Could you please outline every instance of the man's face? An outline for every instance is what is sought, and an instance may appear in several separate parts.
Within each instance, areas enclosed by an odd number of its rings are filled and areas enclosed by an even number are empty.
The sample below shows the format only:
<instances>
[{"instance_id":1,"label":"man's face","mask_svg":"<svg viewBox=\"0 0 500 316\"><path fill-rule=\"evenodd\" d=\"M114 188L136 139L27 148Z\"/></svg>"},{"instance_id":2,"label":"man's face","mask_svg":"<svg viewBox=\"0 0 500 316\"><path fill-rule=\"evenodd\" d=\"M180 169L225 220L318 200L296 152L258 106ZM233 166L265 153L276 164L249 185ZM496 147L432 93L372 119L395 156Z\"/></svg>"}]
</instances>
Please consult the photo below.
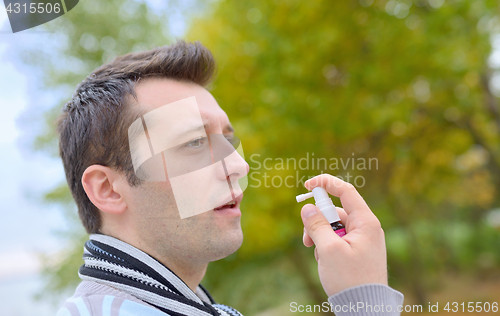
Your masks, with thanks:
<instances>
[{"instance_id":1,"label":"man's face","mask_svg":"<svg viewBox=\"0 0 500 316\"><path fill-rule=\"evenodd\" d=\"M168 174L165 181L144 181L140 187L130 188L127 198L128 214L132 220L134 238L141 244L143 250L147 250L153 256L174 258L178 260L198 261L204 263L224 258L238 249L241 245L243 238L240 223L241 213L239 207L242 197L241 191L236 191L231 199L231 191L220 189L246 175L249 165L238 155L234 155L223 165L214 164L210 168L212 177L204 188L195 177L175 177L173 173L198 169L202 160L214 155L212 148L217 137L231 140L234 131L225 112L221 109L211 94L204 88L195 84L164 79L147 79L139 83L135 88L138 100L136 105L145 113L158 113L157 109L165 109L165 105L174 104L170 108L164 124L158 124L161 120L156 122L160 129L147 128L151 139L164 135L177 135L180 131L188 130L193 120L190 116L178 114L183 112L175 108L177 101L195 98L203 131L193 132L174 137L176 145L162 154ZM196 215L184 218L174 196L179 200L178 187L176 181L181 178L184 186L197 188L193 195L202 196L213 204L214 200L223 204L233 199L237 203L232 207L225 207L220 210L203 210ZM225 141L223 146L230 146L229 142ZM209 136L203 140L202 135ZM207 152L204 148L211 148Z\"/></svg>"}]
</instances>

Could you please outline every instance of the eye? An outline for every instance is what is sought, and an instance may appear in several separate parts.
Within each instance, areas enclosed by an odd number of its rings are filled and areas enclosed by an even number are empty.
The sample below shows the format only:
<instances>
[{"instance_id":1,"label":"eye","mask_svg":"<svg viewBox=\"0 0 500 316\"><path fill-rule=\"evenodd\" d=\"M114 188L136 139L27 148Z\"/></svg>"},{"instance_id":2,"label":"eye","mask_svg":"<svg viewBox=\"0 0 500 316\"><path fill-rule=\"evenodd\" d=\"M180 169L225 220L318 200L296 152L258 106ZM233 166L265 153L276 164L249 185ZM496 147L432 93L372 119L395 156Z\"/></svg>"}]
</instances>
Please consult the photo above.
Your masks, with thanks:
<instances>
[{"instance_id":1,"label":"eye","mask_svg":"<svg viewBox=\"0 0 500 316\"><path fill-rule=\"evenodd\" d=\"M236 136L232 135L224 135L224 136L231 145L236 148L237 147L239 143L239 139Z\"/></svg>"},{"instance_id":2,"label":"eye","mask_svg":"<svg viewBox=\"0 0 500 316\"><path fill-rule=\"evenodd\" d=\"M195 148L199 148L203 146L204 145L206 141L206 137L200 137L198 138L193 140L185 144L185 147Z\"/></svg>"},{"instance_id":3,"label":"eye","mask_svg":"<svg viewBox=\"0 0 500 316\"><path fill-rule=\"evenodd\" d=\"M231 135L225 135L225 137L232 145L234 141L234 137Z\"/></svg>"}]
</instances>

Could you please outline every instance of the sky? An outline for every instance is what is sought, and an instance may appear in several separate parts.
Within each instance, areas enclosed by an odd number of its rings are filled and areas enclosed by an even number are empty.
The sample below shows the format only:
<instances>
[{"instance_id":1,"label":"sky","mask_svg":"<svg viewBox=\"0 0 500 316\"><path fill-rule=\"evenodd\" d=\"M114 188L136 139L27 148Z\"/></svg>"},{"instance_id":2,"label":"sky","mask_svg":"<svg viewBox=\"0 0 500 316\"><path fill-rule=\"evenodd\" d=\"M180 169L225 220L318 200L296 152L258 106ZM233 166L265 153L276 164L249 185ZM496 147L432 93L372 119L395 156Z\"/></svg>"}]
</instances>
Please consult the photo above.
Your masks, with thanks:
<instances>
[{"instance_id":1,"label":"sky","mask_svg":"<svg viewBox=\"0 0 500 316\"><path fill-rule=\"evenodd\" d=\"M10 29L5 10L1 8L0 13L0 105L2 112L0 119L0 213L2 217L0 224L0 295L3 315L54 315L58 307L48 303L34 301L31 297L41 289L39 253L53 253L62 247L53 231L64 230L66 224L61 211L56 207L40 203L41 195L64 180L64 173L59 159L43 153L36 153L31 150L29 142L23 139L30 138L30 130L21 126L30 126L22 123L22 117L27 115L30 99L30 80L13 61L9 52L15 51L21 44L31 41L33 37L41 35L34 32L14 37Z\"/></svg>"}]
</instances>

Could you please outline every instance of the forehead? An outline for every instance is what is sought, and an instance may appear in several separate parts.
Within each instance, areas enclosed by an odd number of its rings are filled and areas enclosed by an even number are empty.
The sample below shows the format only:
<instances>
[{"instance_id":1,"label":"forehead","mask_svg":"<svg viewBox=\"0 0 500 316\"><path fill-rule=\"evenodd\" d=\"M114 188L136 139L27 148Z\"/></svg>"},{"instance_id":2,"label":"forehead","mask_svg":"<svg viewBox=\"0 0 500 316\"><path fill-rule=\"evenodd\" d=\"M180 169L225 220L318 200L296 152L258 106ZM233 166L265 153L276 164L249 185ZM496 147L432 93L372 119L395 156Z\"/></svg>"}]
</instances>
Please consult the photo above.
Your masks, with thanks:
<instances>
[{"instance_id":1,"label":"forehead","mask_svg":"<svg viewBox=\"0 0 500 316\"><path fill-rule=\"evenodd\" d=\"M134 87L137 95L138 105L143 109L144 113L149 112L170 103L194 96L196 99L201 116L204 120L223 119L228 120L226 115L212 95L204 88L194 83L177 81L172 79L158 78L148 78L141 81Z\"/></svg>"}]
</instances>

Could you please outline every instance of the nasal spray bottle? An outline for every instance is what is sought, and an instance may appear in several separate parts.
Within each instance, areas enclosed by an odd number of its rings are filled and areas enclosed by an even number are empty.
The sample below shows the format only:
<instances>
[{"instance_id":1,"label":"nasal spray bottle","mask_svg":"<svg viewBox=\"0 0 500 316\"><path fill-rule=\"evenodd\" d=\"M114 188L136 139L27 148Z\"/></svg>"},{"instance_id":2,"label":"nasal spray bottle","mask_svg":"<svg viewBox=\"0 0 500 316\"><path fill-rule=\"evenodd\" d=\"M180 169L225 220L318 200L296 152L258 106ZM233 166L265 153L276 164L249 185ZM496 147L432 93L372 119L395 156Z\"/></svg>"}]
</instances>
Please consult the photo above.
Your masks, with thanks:
<instances>
[{"instance_id":1,"label":"nasal spray bottle","mask_svg":"<svg viewBox=\"0 0 500 316\"><path fill-rule=\"evenodd\" d=\"M324 188L320 187L315 187L311 192L304 194L296 196L297 203L299 203L309 198L314 197L316 206L322 213L330 224L333 229L337 235L341 237L346 234L345 227L341 223L336 208L328 194Z\"/></svg>"}]
</instances>

